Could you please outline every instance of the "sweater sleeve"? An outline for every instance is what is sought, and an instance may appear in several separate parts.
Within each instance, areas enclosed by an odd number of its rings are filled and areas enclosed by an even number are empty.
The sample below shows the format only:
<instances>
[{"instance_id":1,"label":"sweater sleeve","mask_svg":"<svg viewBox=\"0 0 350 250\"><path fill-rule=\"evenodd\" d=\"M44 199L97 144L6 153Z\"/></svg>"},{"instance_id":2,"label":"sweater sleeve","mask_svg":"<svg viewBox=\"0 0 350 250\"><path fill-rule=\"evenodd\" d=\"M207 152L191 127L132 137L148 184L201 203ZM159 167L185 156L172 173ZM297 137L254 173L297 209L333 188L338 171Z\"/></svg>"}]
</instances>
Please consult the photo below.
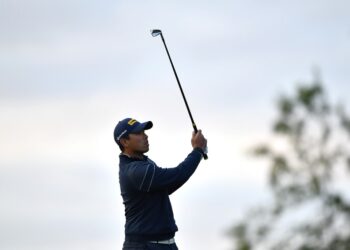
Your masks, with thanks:
<instances>
[{"instance_id":1,"label":"sweater sleeve","mask_svg":"<svg viewBox=\"0 0 350 250\"><path fill-rule=\"evenodd\" d=\"M185 160L178 165L177 167L173 168L164 168L158 167L155 163L151 161L147 162L140 161L134 162L131 167L128 175L134 187L138 190L144 192L150 192L167 189L169 194L171 194L184 184L191 176L194 173L202 158L202 154L199 149L193 149L191 153L187 156Z\"/></svg>"}]
</instances>

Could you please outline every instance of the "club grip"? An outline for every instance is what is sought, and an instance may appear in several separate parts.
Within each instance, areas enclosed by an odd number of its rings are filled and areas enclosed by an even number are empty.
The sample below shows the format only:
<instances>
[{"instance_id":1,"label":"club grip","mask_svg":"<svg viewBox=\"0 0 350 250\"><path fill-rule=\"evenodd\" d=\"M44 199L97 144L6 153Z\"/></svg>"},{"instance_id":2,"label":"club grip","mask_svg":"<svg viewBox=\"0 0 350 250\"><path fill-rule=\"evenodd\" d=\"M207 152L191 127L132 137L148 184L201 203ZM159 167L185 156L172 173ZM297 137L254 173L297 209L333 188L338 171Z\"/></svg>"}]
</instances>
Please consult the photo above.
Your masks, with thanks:
<instances>
[{"instance_id":1,"label":"club grip","mask_svg":"<svg viewBox=\"0 0 350 250\"><path fill-rule=\"evenodd\" d=\"M206 161L208 158L207 151L208 153L208 147L206 146L204 150L203 157Z\"/></svg>"},{"instance_id":2,"label":"club grip","mask_svg":"<svg viewBox=\"0 0 350 250\"><path fill-rule=\"evenodd\" d=\"M207 154L205 153L204 152L203 157L206 161L208 158Z\"/></svg>"},{"instance_id":3,"label":"club grip","mask_svg":"<svg viewBox=\"0 0 350 250\"><path fill-rule=\"evenodd\" d=\"M207 152L207 146L204 150L202 149L201 151L204 159L207 160L208 159Z\"/></svg>"}]
</instances>

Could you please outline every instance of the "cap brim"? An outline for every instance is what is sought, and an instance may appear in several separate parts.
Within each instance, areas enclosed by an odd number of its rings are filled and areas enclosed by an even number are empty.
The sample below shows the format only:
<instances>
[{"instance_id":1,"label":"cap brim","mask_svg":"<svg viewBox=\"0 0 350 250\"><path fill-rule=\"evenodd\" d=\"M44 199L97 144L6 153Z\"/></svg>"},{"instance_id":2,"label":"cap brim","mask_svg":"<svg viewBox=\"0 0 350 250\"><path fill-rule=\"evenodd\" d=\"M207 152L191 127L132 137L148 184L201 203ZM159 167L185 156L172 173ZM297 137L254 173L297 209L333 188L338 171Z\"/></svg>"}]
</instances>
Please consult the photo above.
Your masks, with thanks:
<instances>
[{"instance_id":1,"label":"cap brim","mask_svg":"<svg viewBox=\"0 0 350 250\"><path fill-rule=\"evenodd\" d=\"M152 121L148 121L148 122L141 123L130 132L131 133L136 133L140 132L144 130L147 130L153 127L153 125Z\"/></svg>"}]
</instances>

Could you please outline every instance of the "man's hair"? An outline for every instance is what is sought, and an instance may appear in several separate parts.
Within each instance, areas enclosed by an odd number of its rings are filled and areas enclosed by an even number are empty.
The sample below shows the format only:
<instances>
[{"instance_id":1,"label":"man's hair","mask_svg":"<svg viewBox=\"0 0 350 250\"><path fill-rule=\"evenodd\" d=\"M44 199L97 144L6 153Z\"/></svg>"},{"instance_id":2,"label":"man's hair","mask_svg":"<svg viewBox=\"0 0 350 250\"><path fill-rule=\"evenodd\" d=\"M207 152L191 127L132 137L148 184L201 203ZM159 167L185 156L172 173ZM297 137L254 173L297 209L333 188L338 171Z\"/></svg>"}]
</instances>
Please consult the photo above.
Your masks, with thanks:
<instances>
[{"instance_id":1,"label":"man's hair","mask_svg":"<svg viewBox=\"0 0 350 250\"><path fill-rule=\"evenodd\" d=\"M124 150L124 148L122 144L120 143L122 142L118 143L118 145L121 151L123 152ZM119 139L125 138L126 139L130 139L129 136L129 134L126 135Z\"/></svg>"}]
</instances>

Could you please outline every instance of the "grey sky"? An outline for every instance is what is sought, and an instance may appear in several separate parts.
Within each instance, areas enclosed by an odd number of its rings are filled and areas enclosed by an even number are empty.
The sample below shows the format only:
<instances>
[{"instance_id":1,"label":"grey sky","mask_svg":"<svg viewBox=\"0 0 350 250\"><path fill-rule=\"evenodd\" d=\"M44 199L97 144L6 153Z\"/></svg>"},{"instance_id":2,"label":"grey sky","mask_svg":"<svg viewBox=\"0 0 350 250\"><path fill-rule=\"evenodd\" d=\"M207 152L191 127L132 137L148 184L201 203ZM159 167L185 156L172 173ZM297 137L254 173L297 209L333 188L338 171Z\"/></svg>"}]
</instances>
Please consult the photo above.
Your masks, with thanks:
<instances>
[{"instance_id":1,"label":"grey sky","mask_svg":"<svg viewBox=\"0 0 350 250\"><path fill-rule=\"evenodd\" d=\"M348 1L160 1L12 1L0 0L0 195L2 202L0 209L0 248L5 250L70 249L120 249L123 239L124 216L118 181L118 149L113 140L112 135L115 124L124 117L133 117L141 121L152 120L155 126L148 132L150 144L149 157L161 166L174 168L190 151L191 125L160 39L151 37L149 29L162 28L175 65L198 126L208 139L209 160L202 163L190 181L172 197L176 221L180 229L176 238L181 249L228 249L230 242L222 233L252 205L267 198L265 182L266 163L249 158L246 153L248 148L258 142L269 139L269 127L274 115L274 100L279 93L291 91L298 82L312 80L312 67L318 66L332 100L346 100L350 87L350 21Z\"/></svg>"}]
</instances>

